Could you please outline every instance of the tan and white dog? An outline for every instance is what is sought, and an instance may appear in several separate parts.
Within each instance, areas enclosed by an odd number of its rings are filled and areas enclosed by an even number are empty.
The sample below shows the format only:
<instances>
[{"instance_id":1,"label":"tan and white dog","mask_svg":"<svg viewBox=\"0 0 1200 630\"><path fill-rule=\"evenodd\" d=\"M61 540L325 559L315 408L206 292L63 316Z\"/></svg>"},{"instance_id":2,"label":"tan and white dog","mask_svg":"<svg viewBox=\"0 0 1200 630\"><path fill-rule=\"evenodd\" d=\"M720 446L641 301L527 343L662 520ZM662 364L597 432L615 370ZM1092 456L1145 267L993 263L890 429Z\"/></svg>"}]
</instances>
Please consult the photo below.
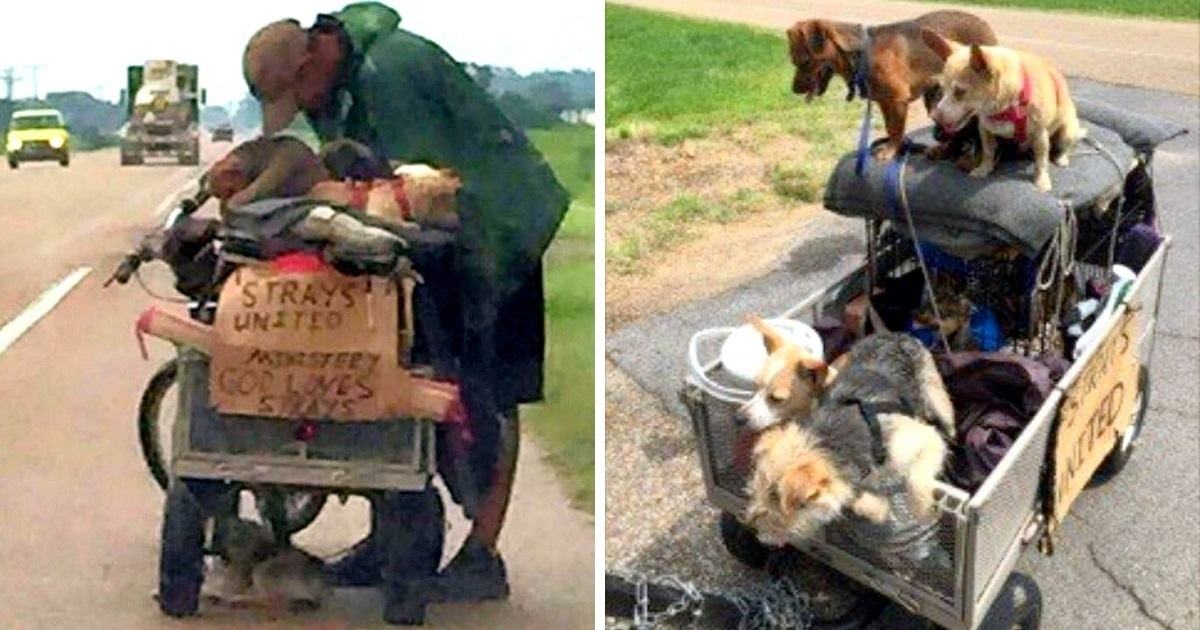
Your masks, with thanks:
<instances>
[{"instance_id":1,"label":"tan and white dog","mask_svg":"<svg viewBox=\"0 0 1200 630\"><path fill-rule=\"evenodd\" d=\"M956 433L953 407L930 353L913 338L903 334L885 333L866 337L840 359L841 367L810 413L768 428L758 436L753 452L753 468L746 488L749 500L742 519L756 531L761 542L774 545L811 536L826 525L850 512L878 524L891 516L890 497L884 495L880 481L894 475L905 480L905 498L913 515L922 520L933 515L936 482L948 454L947 443Z\"/></svg>"},{"instance_id":2,"label":"tan and white dog","mask_svg":"<svg viewBox=\"0 0 1200 630\"><path fill-rule=\"evenodd\" d=\"M767 324L758 315L748 315L747 320L762 335L767 354L767 359L756 378L756 391L752 398L742 405L735 417L735 422L756 433L785 421L808 414L821 391L836 375L836 369L827 365L822 357L813 356L802 348L786 339L781 333Z\"/></svg>"},{"instance_id":3,"label":"tan and white dog","mask_svg":"<svg viewBox=\"0 0 1200 630\"><path fill-rule=\"evenodd\" d=\"M362 210L368 214L397 225L419 225L451 230L457 229L459 222L457 211L457 195L463 183L454 169L436 169L424 164L406 164L397 168L392 177L360 181L327 181L316 184L308 193L309 197Z\"/></svg>"},{"instance_id":4,"label":"tan and white dog","mask_svg":"<svg viewBox=\"0 0 1200 630\"><path fill-rule=\"evenodd\" d=\"M954 131L966 124L973 115L978 115L981 146L981 162L969 173L974 177L986 177L993 171L997 158L997 137L1013 139L1023 152L1031 150L1035 163L1034 185L1041 191L1049 191L1052 185L1048 170L1049 161L1067 167L1072 146L1087 133L1080 125L1067 84L1062 74L1046 60L1034 54L998 46L963 45L947 39L929 29L922 29L923 40L945 61L942 77L943 96L931 113L933 121L947 131Z\"/></svg>"}]
</instances>

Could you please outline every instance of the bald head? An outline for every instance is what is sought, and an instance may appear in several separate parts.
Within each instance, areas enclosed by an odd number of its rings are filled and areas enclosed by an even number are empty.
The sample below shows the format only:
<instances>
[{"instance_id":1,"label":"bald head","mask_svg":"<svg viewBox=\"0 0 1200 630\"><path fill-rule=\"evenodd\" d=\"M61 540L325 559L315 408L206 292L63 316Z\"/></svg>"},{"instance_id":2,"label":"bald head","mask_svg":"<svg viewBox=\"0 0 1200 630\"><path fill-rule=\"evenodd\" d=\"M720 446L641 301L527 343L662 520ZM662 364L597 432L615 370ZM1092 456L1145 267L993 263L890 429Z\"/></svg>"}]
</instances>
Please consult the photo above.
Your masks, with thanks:
<instances>
[{"instance_id":1,"label":"bald head","mask_svg":"<svg viewBox=\"0 0 1200 630\"><path fill-rule=\"evenodd\" d=\"M279 20L262 28L251 37L244 51L243 68L245 79L263 101L271 101L296 84L301 67L305 61L308 38L307 33L295 20Z\"/></svg>"}]
</instances>

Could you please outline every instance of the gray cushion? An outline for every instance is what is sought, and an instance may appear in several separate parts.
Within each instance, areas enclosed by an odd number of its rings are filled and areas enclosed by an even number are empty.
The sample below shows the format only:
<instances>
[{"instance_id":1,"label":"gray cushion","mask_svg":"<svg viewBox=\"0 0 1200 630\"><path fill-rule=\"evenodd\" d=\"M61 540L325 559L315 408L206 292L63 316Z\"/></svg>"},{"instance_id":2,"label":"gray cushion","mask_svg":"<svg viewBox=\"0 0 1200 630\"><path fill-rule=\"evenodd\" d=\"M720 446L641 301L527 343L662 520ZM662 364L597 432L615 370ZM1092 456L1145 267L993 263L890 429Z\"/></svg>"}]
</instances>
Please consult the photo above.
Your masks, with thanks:
<instances>
[{"instance_id":1,"label":"gray cushion","mask_svg":"<svg viewBox=\"0 0 1200 630\"><path fill-rule=\"evenodd\" d=\"M1158 145L1171 139L1187 133L1186 129L1164 120L1152 119L1096 101L1076 97L1075 101L1078 113L1081 118L1114 131L1128 144L1140 153L1151 154Z\"/></svg>"},{"instance_id":2,"label":"gray cushion","mask_svg":"<svg viewBox=\"0 0 1200 630\"><path fill-rule=\"evenodd\" d=\"M957 255L970 259L1000 244L1013 244L1028 256L1035 256L1051 237L1062 218L1063 202L1075 209L1094 207L1098 200L1110 199L1119 192L1139 153L1116 132L1085 119L1089 137L1075 146L1069 167L1049 166L1054 188L1046 194L1032 186L1033 163L1030 159L1001 162L991 176L982 180L970 177L948 162L932 162L919 154L910 155L904 177L908 201L919 237ZM850 152L839 161L826 187L825 207L844 216L893 219L885 198L885 174L888 164L869 159L863 178L854 173L855 154ZM1124 131L1144 143L1161 142L1173 136L1162 129L1133 120ZM930 129L921 129L909 137L917 143L931 144ZM1097 146L1103 147L1113 158L1106 156Z\"/></svg>"}]
</instances>

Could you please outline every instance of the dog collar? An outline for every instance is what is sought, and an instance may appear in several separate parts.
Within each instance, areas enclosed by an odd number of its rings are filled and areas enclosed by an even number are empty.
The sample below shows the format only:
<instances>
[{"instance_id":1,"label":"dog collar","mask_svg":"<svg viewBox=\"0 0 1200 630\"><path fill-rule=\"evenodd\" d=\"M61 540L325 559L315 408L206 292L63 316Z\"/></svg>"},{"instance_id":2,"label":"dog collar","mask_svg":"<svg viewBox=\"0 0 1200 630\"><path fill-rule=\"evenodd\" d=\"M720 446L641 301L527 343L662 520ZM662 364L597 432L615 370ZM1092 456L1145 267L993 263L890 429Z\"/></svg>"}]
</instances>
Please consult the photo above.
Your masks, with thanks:
<instances>
[{"instance_id":1,"label":"dog collar","mask_svg":"<svg viewBox=\"0 0 1200 630\"><path fill-rule=\"evenodd\" d=\"M346 181L345 185L347 190L347 205L358 210L365 210L368 203L370 191L373 185L373 181ZM396 177L391 180L391 184L393 197L399 208L403 219L411 221L413 216L412 209L406 193L404 177Z\"/></svg>"},{"instance_id":2,"label":"dog collar","mask_svg":"<svg viewBox=\"0 0 1200 630\"><path fill-rule=\"evenodd\" d=\"M345 184L347 191L347 205L354 209L361 210L365 209L369 195L370 183L363 181L346 181Z\"/></svg>"},{"instance_id":3,"label":"dog collar","mask_svg":"<svg viewBox=\"0 0 1200 630\"><path fill-rule=\"evenodd\" d=\"M865 99L869 98L868 92L869 88L868 81L871 40L868 28L864 23L860 27L860 48L858 52L857 61L854 65L852 79L847 100L852 101L856 94Z\"/></svg>"},{"instance_id":4,"label":"dog collar","mask_svg":"<svg viewBox=\"0 0 1200 630\"><path fill-rule=\"evenodd\" d=\"M405 188L405 178L402 176L395 176L392 181L392 190L394 199L401 212L401 217L407 221L412 221L412 209L407 196Z\"/></svg>"},{"instance_id":5,"label":"dog collar","mask_svg":"<svg viewBox=\"0 0 1200 630\"><path fill-rule=\"evenodd\" d=\"M1032 82L1028 72L1022 69L1022 87L1016 103L998 113L988 116L989 120L996 122L1011 122L1014 126L1014 139L1018 144L1022 145L1026 142L1027 136L1028 106L1032 96Z\"/></svg>"}]
</instances>

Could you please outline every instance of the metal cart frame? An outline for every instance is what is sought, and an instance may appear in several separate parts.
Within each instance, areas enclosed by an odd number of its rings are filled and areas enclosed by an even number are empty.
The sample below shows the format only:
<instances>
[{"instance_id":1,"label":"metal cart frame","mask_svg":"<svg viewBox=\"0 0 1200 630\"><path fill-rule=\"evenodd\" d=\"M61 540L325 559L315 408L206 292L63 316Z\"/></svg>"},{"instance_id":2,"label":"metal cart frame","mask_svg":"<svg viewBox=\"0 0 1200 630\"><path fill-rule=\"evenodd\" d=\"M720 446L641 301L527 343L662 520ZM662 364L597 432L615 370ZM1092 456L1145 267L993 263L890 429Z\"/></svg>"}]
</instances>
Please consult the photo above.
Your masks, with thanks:
<instances>
[{"instance_id":1,"label":"metal cart frame","mask_svg":"<svg viewBox=\"0 0 1200 630\"><path fill-rule=\"evenodd\" d=\"M979 627L1012 571L1022 548L1045 535L1048 495L1047 470L1052 453L1053 434L1064 398L1088 365L1103 358L1096 355L1102 344L1094 344L1072 365L992 473L973 495L947 484L939 484L939 540L953 560L946 575L936 575L911 567L887 566L863 551L836 544L823 536L794 544L799 550L893 600L909 610L951 630L974 630ZM689 346L690 364L704 367L687 375L682 395L692 420L708 497L719 509L732 514L742 513L746 503L742 478L732 473L730 413L750 397L751 393L720 382L715 373L719 365L715 359L700 361L701 345L733 329L715 329L697 334ZM1143 369L1148 369L1153 353L1155 327L1166 256L1171 243L1169 235L1141 270L1126 299L1113 316L1102 322L1105 337L1119 325L1126 313L1134 313L1142 335L1137 341L1137 357ZM827 288L815 292L780 316L811 321L844 305L849 299L866 291L873 277L866 264Z\"/></svg>"}]
</instances>

